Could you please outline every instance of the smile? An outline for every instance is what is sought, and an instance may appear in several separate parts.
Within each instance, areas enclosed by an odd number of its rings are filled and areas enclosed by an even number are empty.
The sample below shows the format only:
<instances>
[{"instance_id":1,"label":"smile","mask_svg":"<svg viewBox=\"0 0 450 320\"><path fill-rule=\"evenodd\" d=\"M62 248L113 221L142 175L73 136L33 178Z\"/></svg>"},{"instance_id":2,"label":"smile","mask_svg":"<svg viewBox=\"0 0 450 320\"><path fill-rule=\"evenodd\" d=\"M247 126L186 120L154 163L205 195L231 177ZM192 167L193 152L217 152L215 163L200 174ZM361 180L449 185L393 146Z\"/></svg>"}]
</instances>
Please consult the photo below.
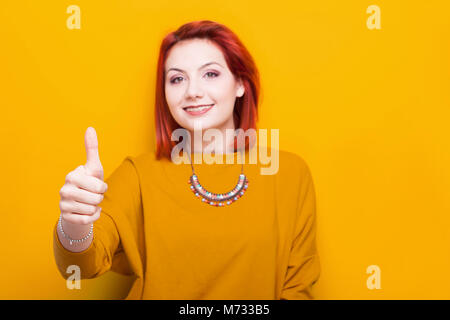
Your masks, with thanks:
<instances>
[{"instance_id":1,"label":"smile","mask_svg":"<svg viewBox=\"0 0 450 320\"><path fill-rule=\"evenodd\" d=\"M183 108L188 114L193 115L200 115L205 113L209 111L214 105L215 104L212 104L208 105L203 105L195 107L189 107Z\"/></svg>"}]
</instances>

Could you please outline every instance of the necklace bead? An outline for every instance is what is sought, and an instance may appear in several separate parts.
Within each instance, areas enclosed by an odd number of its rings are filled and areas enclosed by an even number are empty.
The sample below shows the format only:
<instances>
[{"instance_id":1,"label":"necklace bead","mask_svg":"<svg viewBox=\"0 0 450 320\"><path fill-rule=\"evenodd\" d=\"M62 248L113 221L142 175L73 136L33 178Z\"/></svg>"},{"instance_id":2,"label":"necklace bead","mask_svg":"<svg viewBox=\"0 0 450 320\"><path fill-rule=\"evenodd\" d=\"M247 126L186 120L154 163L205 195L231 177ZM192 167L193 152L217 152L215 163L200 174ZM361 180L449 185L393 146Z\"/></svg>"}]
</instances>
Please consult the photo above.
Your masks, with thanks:
<instances>
[{"instance_id":1,"label":"necklace bead","mask_svg":"<svg viewBox=\"0 0 450 320\"><path fill-rule=\"evenodd\" d=\"M191 161L192 174L188 182L190 184L190 188L196 197L201 198L201 201L206 203L212 206L220 207L224 207L226 203L229 206L243 196L248 187L248 180L243 172L243 162L242 167L237 184L231 191L224 193L217 194L212 192L208 191L202 187L197 176L194 171L194 168ZM189 158L190 161L190 155Z\"/></svg>"}]
</instances>

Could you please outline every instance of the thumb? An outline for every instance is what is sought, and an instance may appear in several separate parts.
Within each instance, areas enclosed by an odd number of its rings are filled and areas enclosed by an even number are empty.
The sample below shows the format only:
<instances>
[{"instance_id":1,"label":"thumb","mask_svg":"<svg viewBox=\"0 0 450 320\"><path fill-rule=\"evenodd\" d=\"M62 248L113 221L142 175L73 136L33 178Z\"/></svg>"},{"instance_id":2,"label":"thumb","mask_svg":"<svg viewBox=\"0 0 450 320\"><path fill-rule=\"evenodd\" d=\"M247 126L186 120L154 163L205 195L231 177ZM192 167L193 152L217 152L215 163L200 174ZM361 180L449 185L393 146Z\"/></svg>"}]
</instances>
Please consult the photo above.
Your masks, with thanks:
<instances>
[{"instance_id":1,"label":"thumb","mask_svg":"<svg viewBox=\"0 0 450 320\"><path fill-rule=\"evenodd\" d=\"M85 167L88 175L96 177L103 180L103 168L99 158L98 147L98 142L96 132L93 127L88 127L85 134L85 146L86 150L87 160Z\"/></svg>"}]
</instances>

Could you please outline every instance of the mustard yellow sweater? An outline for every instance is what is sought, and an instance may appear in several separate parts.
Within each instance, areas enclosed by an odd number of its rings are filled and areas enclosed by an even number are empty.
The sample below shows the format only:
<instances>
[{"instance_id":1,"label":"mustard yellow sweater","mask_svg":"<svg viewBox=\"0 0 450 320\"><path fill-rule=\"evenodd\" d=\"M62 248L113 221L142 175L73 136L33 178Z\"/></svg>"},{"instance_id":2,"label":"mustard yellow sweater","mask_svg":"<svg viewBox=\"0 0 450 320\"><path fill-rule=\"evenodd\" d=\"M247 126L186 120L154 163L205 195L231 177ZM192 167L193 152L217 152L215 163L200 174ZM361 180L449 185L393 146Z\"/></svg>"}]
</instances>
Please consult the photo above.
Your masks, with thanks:
<instances>
[{"instance_id":1,"label":"mustard yellow sweater","mask_svg":"<svg viewBox=\"0 0 450 320\"><path fill-rule=\"evenodd\" d=\"M316 205L314 184L308 165L301 157L290 152L279 150L279 171L272 175L262 175L260 169L269 165L249 163L249 150L245 154L244 172L249 180L248 188L240 199L228 206L215 207L200 201L189 188L188 180L192 173L191 164L176 164L167 159L157 161L153 152L144 153L136 157L127 157L107 179L108 189L101 204L102 209L101 216L94 224L94 238L89 248L82 252L74 253L67 250L61 245L56 231L57 223L53 229L54 255L59 272L66 280L69 275L66 271L68 266L74 264L80 266L82 279L94 278L110 270L126 275L135 275L136 279L126 299L235 299L239 300L256 299L312 299L311 286L318 280L320 273L319 257L316 247ZM228 192L236 185L241 169L236 152L233 164L192 164L202 186L209 191L216 193Z\"/></svg>"}]
</instances>

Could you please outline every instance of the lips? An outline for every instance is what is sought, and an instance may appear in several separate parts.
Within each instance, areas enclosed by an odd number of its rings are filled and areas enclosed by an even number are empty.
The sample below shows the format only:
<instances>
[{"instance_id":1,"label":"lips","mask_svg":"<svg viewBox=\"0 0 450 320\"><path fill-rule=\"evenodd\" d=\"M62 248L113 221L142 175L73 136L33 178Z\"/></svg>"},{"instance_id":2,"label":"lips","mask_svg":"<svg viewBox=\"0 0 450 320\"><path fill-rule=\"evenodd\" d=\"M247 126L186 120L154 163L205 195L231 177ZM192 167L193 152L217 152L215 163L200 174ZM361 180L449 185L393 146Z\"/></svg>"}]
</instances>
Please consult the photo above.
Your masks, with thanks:
<instances>
[{"instance_id":1,"label":"lips","mask_svg":"<svg viewBox=\"0 0 450 320\"><path fill-rule=\"evenodd\" d=\"M204 105L190 106L183 108L188 114L193 115L198 115L203 114L210 110L214 105L215 104L210 104L208 105Z\"/></svg>"}]
</instances>

